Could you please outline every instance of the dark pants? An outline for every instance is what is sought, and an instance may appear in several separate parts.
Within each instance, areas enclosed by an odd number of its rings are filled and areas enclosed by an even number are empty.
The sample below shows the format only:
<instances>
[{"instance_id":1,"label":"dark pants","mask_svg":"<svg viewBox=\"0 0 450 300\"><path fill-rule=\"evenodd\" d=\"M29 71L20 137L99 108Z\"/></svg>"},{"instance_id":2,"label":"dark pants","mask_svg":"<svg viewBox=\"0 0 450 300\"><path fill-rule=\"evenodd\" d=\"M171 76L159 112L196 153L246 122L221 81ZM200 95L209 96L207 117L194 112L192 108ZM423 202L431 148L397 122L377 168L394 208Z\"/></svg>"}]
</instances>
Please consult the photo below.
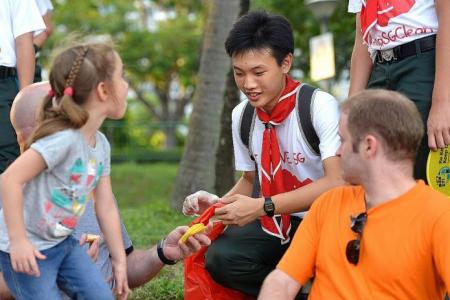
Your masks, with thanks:
<instances>
[{"instance_id":1,"label":"dark pants","mask_svg":"<svg viewBox=\"0 0 450 300\"><path fill-rule=\"evenodd\" d=\"M0 80L0 174L4 172L8 165L14 161L19 155L20 151L16 135L10 120L10 112L12 103L19 90L16 79L15 77L8 77Z\"/></svg>"},{"instance_id":2,"label":"dark pants","mask_svg":"<svg viewBox=\"0 0 450 300\"><path fill-rule=\"evenodd\" d=\"M205 255L205 266L208 271L214 280L222 285L242 292L248 295L256 297L266 276L273 270L289 246L290 243L281 246L280 239L272 236L262 231L260 221L257 220L243 227L233 226L229 226L223 234L216 240L211 245ZM292 238L300 222L300 218L291 218L292 227L290 233L291 238Z\"/></svg>"},{"instance_id":3,"label":"dark pants","mask_svg":"<svg viewBox=\"0 0 450 300\"><path fill-rule=\"evenodd\" d=\"M428 142L428 138L426 131L427 120L431 106L432 96L435 74L435 49L409 57L399 61L394 61L382 63L375 63L368 84L368 88L383 88L397 91L405 95L413 101L417 107L421 115L425 128L425 134L422 140L417 153L414 174L415 179L422 179L426 181L426 164L429 151Z\"/></svg>"}]
</instances>

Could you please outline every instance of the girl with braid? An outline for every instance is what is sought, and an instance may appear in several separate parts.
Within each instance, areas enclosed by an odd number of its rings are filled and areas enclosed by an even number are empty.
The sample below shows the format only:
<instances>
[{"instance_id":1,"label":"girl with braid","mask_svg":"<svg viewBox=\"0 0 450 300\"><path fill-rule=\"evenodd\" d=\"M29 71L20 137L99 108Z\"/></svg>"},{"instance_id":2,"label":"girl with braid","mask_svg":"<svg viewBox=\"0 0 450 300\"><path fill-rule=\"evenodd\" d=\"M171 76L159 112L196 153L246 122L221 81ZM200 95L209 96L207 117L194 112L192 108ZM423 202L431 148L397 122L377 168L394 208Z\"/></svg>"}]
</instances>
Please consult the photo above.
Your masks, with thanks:
<instances>
[{"instance_id":1,"label":"girl with braid","mask_svg":"<svg viewBox=\"0 0 450 300\"><path fill-rule=\"evenodd\" d=\"M104 44L86 44L72 47L61 52L55 59L49 78L51 89L45 98L39 113L37 126L27 143L25 152L3 173L0 188L3 201L3 209L0 213L0 264L7 284L16 299L61 299L58 287L74 299L114 299L113 293L92 261L71 235L89 199L94 198L96 214L111 255L116 291L119 299L126 299L129 292L127 279L125 250L122 241L118 210L113 199L110 178L110 147L106 138L98 130L105 118L118 119L123 117L127 107L126 98L129 84L123 79L123 64L118 54L111 46Z\"/></svg>"}]
</instances>

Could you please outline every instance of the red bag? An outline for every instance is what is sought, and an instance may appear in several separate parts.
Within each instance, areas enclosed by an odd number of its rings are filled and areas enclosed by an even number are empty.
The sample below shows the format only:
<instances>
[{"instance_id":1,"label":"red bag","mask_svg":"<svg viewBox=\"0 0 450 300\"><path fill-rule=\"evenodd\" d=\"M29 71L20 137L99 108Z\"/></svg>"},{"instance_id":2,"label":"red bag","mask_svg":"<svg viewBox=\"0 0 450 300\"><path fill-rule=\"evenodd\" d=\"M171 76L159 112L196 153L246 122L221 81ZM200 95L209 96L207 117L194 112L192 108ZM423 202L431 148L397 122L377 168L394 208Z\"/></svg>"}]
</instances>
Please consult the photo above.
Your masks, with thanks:
<instances>
[{"instance_id":1,"label":"red bag","mask_svg":"<svg viewBox=\"0 0 450 300\"><path fill-rule=\"evenodd\" d=\"M215 282L204 267L205 261L204 255L209 247L205 246L198 252L184 260L184 300L251 300L255 298L246 295L238 291L227 288ZM202 215L197 218L190 224L191 226L198 223L208 224L210 219L215 215L215 209L225 205L221 203L217 203L206 210ZM213 222L213 228L208 235L212 242L220 235L221 235L225 227L221 222Z\"/></svg>"}]
</instances>

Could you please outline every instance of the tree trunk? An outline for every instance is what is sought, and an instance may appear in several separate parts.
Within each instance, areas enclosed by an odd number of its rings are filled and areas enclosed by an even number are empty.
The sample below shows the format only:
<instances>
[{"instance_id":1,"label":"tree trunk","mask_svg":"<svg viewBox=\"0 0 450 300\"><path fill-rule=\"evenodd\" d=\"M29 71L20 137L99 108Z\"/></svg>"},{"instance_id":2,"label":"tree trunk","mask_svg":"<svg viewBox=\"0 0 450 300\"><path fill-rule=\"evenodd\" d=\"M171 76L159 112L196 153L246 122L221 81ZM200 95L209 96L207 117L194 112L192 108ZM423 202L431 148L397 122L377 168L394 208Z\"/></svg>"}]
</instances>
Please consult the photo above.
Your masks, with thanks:
<instances>
[{"instance_id":1,"label":"tree trunk","mask_svg":"<svg viewBox=\"0 0 450 300\"><path fill-rule=\"evenodd\" d=\"M223 195L227 193L235 183L234 155L231 128L231 116L233 108L240 102L240 92L235 83L233 71L232 68L228 74L226 89L224 96L223 110L222 111L220 125L221 123L219 142L216 154L215 179L214 190L219 195ZM248 12L250 4L250 0L241 0L241 6L239 15L242 16Z\"/></svg>"},{"instance_id":2,"label":"tree trunk","mask_svg":"<svg viewBox=\"0 0 450 300\"><path fill-rule=\"evenodd\" d=\"M215 0L210 2L209 11L200 64L198 83L194 96L192 112L189 125L189 133L179 171L175 183L171 201L172 206L177 210L181 210L183 200L189 194L201 189L212 190L214 183L215 156L220 127L220 115L223 104L223 97L227 75L229 68L229 59L224 48L224 42L240 10L240 0Z\"/></svg>"},{"instance_id":3,"label":"tree trunk","mask_svg":"<svg viewBox=\"0 0 450 300\"><path fill-rule=\"evenodd\" d=\"M167 150L171 150L175 148L177 143L176 136L176 124L178 123L171 121L169 121L164 124L163 130L166 136L165 147L164 149Z\"/></svg>"}]
</instances>

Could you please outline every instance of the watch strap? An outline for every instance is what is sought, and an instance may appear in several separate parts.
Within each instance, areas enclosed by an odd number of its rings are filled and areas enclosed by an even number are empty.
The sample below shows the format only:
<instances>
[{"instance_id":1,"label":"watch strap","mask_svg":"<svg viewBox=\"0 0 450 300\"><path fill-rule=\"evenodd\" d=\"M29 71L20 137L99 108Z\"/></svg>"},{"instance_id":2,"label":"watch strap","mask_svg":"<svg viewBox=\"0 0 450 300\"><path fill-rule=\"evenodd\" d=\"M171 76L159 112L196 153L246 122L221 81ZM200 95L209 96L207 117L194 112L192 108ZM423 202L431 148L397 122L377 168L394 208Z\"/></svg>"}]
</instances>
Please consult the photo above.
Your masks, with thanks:
<instances>
[{"instance_id":1,"label":"watch strap","mask_svg":"<svg viewBox=\"0 0 450 300\"><path fill-rule=\"evenodd\" d=\"M157 245L157 254L158 256L161 261L162 262L167 265L173 265L177 263L177 261L168 259L164 254L163 250L163 246L165 239L164 237L163 239L161 239Z\"/></svg>"},{"instance_id":2,"label":"watch strap","mask_svg":"<svg viewBox=\"0 0 450 300\"><path fill-rule=\"evenodd\" d=\"M273 202L271 197L266 197L264 202L264 206L263 207L265 212L268 217L273 217L275 213L275 206ZM271 209L268 208L271 207Z\"/></svg>"}]
</instances>

